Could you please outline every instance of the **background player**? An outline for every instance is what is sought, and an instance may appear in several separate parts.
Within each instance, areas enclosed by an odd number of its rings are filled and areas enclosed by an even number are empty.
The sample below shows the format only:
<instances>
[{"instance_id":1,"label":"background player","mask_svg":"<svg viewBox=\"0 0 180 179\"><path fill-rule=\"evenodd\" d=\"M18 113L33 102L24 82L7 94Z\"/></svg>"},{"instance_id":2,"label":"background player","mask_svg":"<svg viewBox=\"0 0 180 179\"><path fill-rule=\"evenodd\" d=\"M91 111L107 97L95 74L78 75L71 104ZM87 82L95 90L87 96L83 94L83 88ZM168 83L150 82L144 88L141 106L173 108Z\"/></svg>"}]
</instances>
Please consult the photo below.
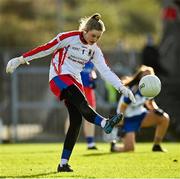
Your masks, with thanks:
<instances>
[{"instance_id":1,"label":"background player","mask_svg":"<svg viewBox=\"0 0 180 179\"><path fill-rule=\"evenodd\" d=\"M160 144L162 141L166 133L167 129L169 125L169 118L168 114L163 111L163 110L159 108L153 99L149 99L141 95L140 90L139 92L138 86L140 79L144 76L150 74L154 74L154 72L153 68L146 66L142 65L138 70L136 74L132 77L126 78L124 79L124 83L132 90L134 94L136 99L136 103L131 103L130 99L122 95L120 98L117 108L117 113L121 113L120 112L124 113L124 118L122 126L120 129L123 145L121 146L117 146L115 141L114 140L111 144L111 152L119 152L134 151L135 149L135 133L141 128L147 127L156 126L156 129L154 139L154 144L152 150L152 151L156 151L165 152L166 150L161 147Z\"/></svg>"}]
</instances>

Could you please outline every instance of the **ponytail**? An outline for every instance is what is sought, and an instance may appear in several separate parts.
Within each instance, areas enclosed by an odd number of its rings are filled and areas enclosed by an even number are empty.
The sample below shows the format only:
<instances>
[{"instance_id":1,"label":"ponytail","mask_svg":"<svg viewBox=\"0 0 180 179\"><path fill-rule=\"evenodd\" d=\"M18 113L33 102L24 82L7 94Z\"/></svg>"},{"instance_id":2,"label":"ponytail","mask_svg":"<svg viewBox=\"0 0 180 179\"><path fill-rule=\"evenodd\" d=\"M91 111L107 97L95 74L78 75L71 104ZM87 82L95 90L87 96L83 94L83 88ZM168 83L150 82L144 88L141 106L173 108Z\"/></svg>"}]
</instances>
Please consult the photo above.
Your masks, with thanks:
<instances>
[{"instance_id":1,"label":"ponytail","mask_svg":"<svg viewBox=\"0 0 180 179\"><path fill-rule=\"evenodd\" d=\"M101 15L98 13L96 13L94 14L89 17L85 17L80 19L80 23L79 30L89 31L92 30L96 30L104 32L105 31L105 27L103 21L101 19Z\"/></svg>"}]
</instances>

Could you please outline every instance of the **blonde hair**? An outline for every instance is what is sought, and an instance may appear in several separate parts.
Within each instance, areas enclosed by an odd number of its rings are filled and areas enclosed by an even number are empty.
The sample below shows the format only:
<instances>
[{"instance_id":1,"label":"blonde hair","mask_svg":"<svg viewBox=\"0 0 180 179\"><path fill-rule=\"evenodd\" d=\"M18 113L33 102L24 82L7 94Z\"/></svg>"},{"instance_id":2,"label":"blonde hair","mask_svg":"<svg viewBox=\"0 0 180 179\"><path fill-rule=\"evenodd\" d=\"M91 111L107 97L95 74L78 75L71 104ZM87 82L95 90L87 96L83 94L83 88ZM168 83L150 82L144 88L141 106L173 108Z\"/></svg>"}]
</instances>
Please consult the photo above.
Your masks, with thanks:
<instances>
[{"instance_id":1,"label":"blonde hair","mask_svg":"<svg viewBox=\"0 0 180 179\"><path fill-rule=\"evenodd\" d=\"M94 14L89 17L85 17L80 19L80 21L79 30L83 31L87 31L87 32L91 30L95 30L104 32L105 30L105 26L102 20L101 19L101 15L98 13L96 13Z\"/></svg>"}]
</instances>

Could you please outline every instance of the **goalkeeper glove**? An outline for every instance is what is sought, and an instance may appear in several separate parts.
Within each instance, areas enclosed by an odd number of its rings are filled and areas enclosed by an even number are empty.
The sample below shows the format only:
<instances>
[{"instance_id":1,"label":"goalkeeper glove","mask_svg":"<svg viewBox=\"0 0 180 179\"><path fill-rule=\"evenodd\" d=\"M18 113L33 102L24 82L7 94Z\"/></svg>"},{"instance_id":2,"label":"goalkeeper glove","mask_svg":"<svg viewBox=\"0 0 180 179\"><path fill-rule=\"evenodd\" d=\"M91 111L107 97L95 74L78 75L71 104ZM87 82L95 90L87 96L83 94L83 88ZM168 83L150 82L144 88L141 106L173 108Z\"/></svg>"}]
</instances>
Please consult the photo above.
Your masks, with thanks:
<instances>
[{"instance_id":1,"label":"goalkeeper glove","mask_svg":"<svg viewBox=\"0 0 180 179\"><path fill-rule=\"evenodd\" d=\"M18 57L11 59L8 63L6 67L6 73L13 73L18 66L22 64L27 63L29 66L29 62L26 62L23 57L24 56L19 56L21 57Z\"/></svg>"},{"instance_id":2,"label":"goalkeeper glove","mask_svg":"<svg viewBox=\"0 0 180 179\"><path fill-rule=\"evenodd\" d=\"M131 90L124 86L122 86L119 90L119 92L123 94L124 96L129 98L133 103L137 103L136 102L135 98Z\"/></svg>"}]
</instances>

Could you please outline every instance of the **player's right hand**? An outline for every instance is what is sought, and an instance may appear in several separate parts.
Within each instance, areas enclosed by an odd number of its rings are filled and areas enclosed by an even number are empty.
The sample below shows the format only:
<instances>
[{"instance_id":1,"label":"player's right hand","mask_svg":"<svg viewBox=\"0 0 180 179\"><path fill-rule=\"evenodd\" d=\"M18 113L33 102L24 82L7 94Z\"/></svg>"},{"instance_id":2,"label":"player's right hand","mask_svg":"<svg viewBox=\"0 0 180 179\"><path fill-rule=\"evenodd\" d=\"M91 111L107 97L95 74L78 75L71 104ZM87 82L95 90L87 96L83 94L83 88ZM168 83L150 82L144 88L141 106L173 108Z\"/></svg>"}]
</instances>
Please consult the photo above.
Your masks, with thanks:
<instances>
[{"instance_id":1,"label":"player's right hand","mask_svg":"<svg viewBox=\"0 0 180 179\"><path fill-rule=\"evenodd\" d=\"M20 57L18 57L11 59L8 63L6 67L6 73L13 73L17 67L21 64L24 64L25 62L25 61L21 55Z\"/></svg>"},{"instance_id":2,"label":"player's right hand","mask_svg":"<svg viewBox=\"0 0 180 179\"><path fill-rule=\"evenodd\" d=\"M119 93L121 93L125 96L129 98L133 103L136 103L136 100L131 90L124 86L122 86L119 91L121 92Z\"/></svg>"}]
</instances>

